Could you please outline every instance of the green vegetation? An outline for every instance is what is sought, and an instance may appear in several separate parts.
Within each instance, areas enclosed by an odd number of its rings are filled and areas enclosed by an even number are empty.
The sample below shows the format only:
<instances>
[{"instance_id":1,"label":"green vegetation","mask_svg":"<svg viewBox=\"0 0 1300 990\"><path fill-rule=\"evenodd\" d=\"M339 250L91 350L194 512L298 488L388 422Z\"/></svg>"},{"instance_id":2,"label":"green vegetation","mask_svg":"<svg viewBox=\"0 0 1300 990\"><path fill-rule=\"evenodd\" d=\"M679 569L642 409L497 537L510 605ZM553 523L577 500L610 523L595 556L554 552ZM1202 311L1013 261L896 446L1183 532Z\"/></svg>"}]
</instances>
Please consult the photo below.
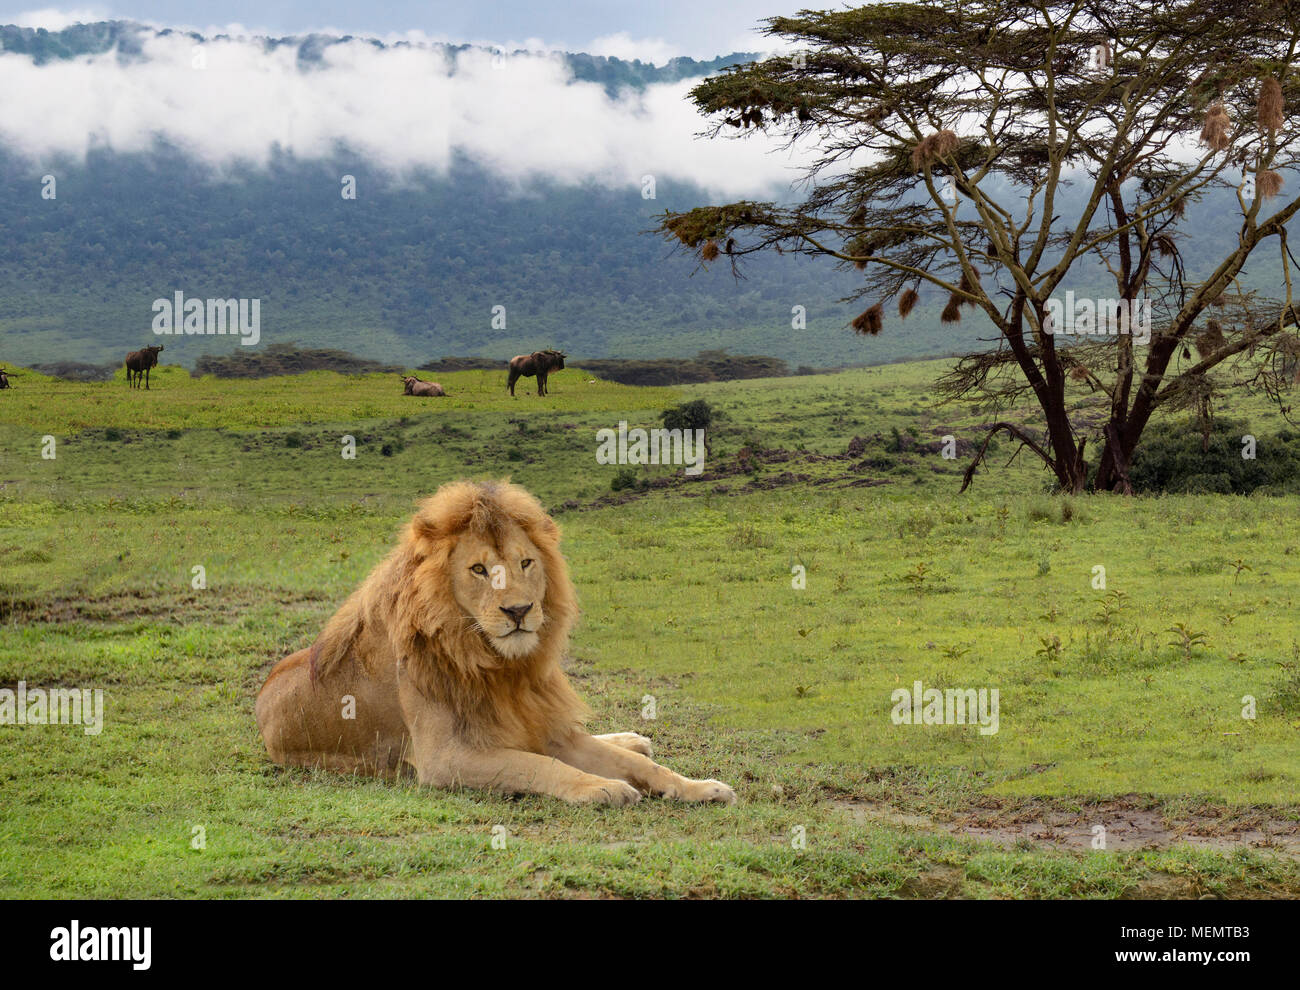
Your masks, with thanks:
<instances>
[{"instance_id":1,"label":"green vegetation","mask_svg":"<svg viewBox=\"0 0 1300 990\"><path fill-rule=\"evenodd\" d=\"M663 410L660 416L665 428L669 430L707 430L711 427L713 419L713 410L705 399L696 399L671 408Z\"/></svg>"},{"instance_id":2,"label":"green vegetation","mask_svg":"<svg viewBox=\"0 0 1300 990\"><path fill-rule=\"evenodd\" d=\"M401 373L402 368L363 358L343 350L323 348L299 348L295 343L276 343L263 348L236 351L227 355L204 355L195 362L194 374L198 376L211 375L221 378L262 378L298 374L310 371L333 371L342 374L377 372Z\"/></svg>"},{"instance_id":3,"label":"green vegetation","mask_svg":"<svg viewBox=\"0 0 1300 990\"><path fill-rule=\"evenodd\" d=\"M752 355L728 355L724 349L713 349L700 352L694 359L622 360L608 360L592 359L583 361L583 366L592 373L607 380L636 385L673 385L753 378L780 377L789 374L786 362L779 359Z\"/></svg>"},{"instance_id":4,"label":"green vegetation","mask_svg":"<svg viewBox=\"0 0 1300 990\"><path fill-rule=\"evenodd\" d=\"M695 359L626 360L620 359L577 359L585 371L607 381L635 385L673 385L713 381L782 376L789 374L785 361L759 355L729 355L724 348L700 352ZM337 349L301 348L291 343L280 343L250 351L239 351L223 356L205 355L197 360L193 373L197 376L209 374L222 378L264 378L314 371L333 371L343 374L375 372L401 372L399 367L389 366ZM419 370L437 374L468 370L488 370L504 374L506 362L500 359L472 357L445 357L419 365ZM110 377L114 367L106 368L104 375L88 375L83 372L83 366L54 363L48 367L38 366L37 370L71 379L98 380ZM61 373L65 365L69 373Z\"/></svg>"},{"instance_id":5,"label":"green vegetation","mask_svg":"<svg viewBox=\"0 0 1300 990\"><path fill-rule=\"evenodd\" d=\"M119 365L126 352L153 342L151 302L179 290L192 296L261 298L263 346L288 343L362 353L379 362L415 367L435 355L481 355L499 359L553 345L579 357L645 360L652 365L724 347L733 354L770 355L794 368L857 365L976 350L993 330L977 313L952 326L940 325L941 296L926 292L905 325L891 324L879 338L861 339L844 329L860 308L839 302L861 286L861 273L826 270L808 258L755 256L746 260L746 280L734 280L725 265L697 272L695 259L666 255L662 243L643 235L663 209L682 209L704 195L691 187L660 188L658 200L642 200L638 191L536 184L523 194L466 163L443 178L417 177L404 186L349 159L345 162L285 163L216 178L182 155L161 150L146 157L104 152L88 165L60 163L58 201L34 200L43 170L0 153L1 236L10 245L12 262L0 268L2 361L24 364L49 360ZM205 355L219 357L249 351L230 336L168 337L162 360L192 368ZM1226 230L1235 199L1205 201L1206 231ZM337 194L339 172L354 173L367 194L348 211ZM1279 284L1276 263L1262 258L1250 284ZM1215 243L1209 235L1189 246L1189 270ZM490 330L491 306L507 305L507 330ZM691 380L670 365L645 384ZM792 305L807 309L807 329L791 330ZM246 240L251 217L257 217L258 237Z\"/></svg>"},{"instance_id":6,"label":"green vegetation","mask_svg":"<svg viewBox=\"0 0 1300 990\"><path fill-rule=\"evenodd\" d=\"M22 386L5 393L0 422L58 436L85 429L114 427L147 430L180 429L254 430L303 425L365 423L385 417L449 422L457 417L444 414L469 410L524 413L534 408L531 381L513 399L505 389L504 370L457 372L441 377L449 397L437 401L404 396L398 373L349 375L320 371L269 379L219 379L209 376L196 379L178 366L159 366L151 372L152 388L139 399L127 388L124 369L117 372L112 382L88 383L58 381L30 372L23 373ZM563 409L587 413L660 408L677 394L670 389L641 389L588 379L578 367L553 374L554 387L567 396Z\"/></svg>"},{"instance_id":7,"label":"green vegetation","mask_svg":"<svg viewBox=\"0 0 1300 990\"><path fill-rule=\"evenodd\" d=\"M394 376L314 373L282 379L220 380L164 368L151 392L128 392L124 382L73 384L29 376L0 397L0 685L102 687L107 725L98 737L74 727L0 726L0 896L954 896L1300 896L1300 866L1292 853L1233 841L1249 829L1296 835L1300 714L1300 496L1049 497L1044 473L1003 446L964 496L955 495L966 459L943 460L940 438L979 439L962 410L931 408L934 362L822 375L645 390L596 381L576 367L552 376L552 396L508 398L499 374L467 370L446 376L447 400L403 398ZM670 767L731 782L742 798L737 807L685 807L654 801L614 811L278 769L267 762L253 720L253 697L273 662L305 643L390 546L416 499L450 478L513 474L556 512L585 613L573 646L572 676L595 711L594 729L644 731ZM595 464L596 428L659 425L665 409L706 402L712 452L700 479L682 479L680 469ZM919 680L928 687L1000 690L1000 731L982 736L974 725L894 725L890 694ZM1285 429L1262 397L1242 396L1230 412L1260 438ZM1149 819L1201 844L1121 845L1126 822ZM1084 834L1099 823L1117 837L1110 851L1054 847L1031 832ZM357 439L356 460L340 456L343 433ZM57 458L40 458L43 435L56 436ZM495 825L507 830L506 849L491 847ZM612 494L620 470L636 483Z\"/></svg>"},{"instance_id":8,"label":"green vegetation","mask_svg":"<svg viewBox=\"0 0 1300 990\"><path fill-rule=\"evenodd\" d=\"M413 366L435 355L479 355L503 360L552 345L576 356L623 359L687 358L703 350L726 348L734 354L770 354L789 363L828 367L913 355L946 353L976 340L974 329L960 337L938 329L866 346L843 331L853 311L837 301L851 291L857 280L797 263L759 265L741 282L721 270L695 274L690 258L665 259L663 245L644 235L657 211L701 194L695 187L663 184L656 200L642 200L639 187L570 186L538 180L521 189L465 161L443 176L416 174L402 182L349 156L336 161L285 161L214 176L180 153L160 149L147 155L104 152L88 163L59 162L57 201L32 195L47 167L0 153L0 232L14 259L0 267L0 292L8 303L0 317L1 361L28 364L57 355L68 362L119 363L127 352L154 342L152 301L180 291L194 298L257 298L260 302L262 348L278 343L361 352L378 362ZM234 335L166 337L163 360L193 368L200 358L250 351ZM353 174L364 193L355 203L340 200L338 175ZM793 304L807 308L808 330L790 332ZM506 329L492 329L492 307L506 306Z\"/></svg>"},{"instance_id":9,"label":"green vegetation","mask_svg":"<svg viewBox=\"0 0 1300 990\"><path fill-rule=\"evenodd\" d=\"M1300 436L1292 426L1267 435L1255 435L1248 424L1239 420L1219 418L1202 434L1176 422L1167 422L1150 431L1138 451L1131 476L1136 492L1156 492L1242 494L1260 493L1281 495L1300 491Z\"/></svg>"}]
</instances>

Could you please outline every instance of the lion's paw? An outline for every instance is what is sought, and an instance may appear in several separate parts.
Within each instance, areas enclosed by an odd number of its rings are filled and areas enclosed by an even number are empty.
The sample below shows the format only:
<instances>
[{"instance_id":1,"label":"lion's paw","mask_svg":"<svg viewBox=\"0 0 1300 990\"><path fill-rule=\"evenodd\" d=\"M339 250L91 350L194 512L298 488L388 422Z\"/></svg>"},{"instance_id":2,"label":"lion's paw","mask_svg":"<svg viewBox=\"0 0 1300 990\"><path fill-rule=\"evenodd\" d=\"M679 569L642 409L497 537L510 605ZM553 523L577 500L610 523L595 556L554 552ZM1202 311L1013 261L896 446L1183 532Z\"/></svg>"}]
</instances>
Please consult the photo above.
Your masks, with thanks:
<instances>
[{"instance_id":1,"label":"lion's paw","mask_svg":"<svg viewBox=\"0 0 1300 990\"><path fill-rule=\"evenodd\" d=\"M592 782L583 786L568 799L575 803L591 803L618 806L630 805L640 801L642 796L640 791L624 781L615 779L595 778Z\"/></svg>"},{"instance_id":2,"label":"lion's paw","mask_svg":"<svg viewBox=\"0 0 1300 990\"><path fill-rule=\"evenodd\" d=\"M737 803L737 796L731 787L717 780L692 780L681 795L682 800L697 802L713 802L731 805Z\"/></svg>"}]
</instances>

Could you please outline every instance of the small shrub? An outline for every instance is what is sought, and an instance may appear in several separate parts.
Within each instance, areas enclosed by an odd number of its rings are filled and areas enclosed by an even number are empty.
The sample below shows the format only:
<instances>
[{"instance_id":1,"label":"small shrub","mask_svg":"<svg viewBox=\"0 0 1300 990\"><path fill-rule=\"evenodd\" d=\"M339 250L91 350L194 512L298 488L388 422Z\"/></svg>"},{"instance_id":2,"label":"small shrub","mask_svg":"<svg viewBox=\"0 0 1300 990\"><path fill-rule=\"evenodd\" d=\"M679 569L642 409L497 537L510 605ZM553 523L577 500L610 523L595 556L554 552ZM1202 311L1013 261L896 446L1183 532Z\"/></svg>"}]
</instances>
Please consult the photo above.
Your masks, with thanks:
<instances>
[{"instance_id":1,"label":"small shrub","mask_svg":"<svg viewBox=\"0 0 1300 990\"><path fill-rule=\"evenodd\" d=\"M715 412L704 399L698 399L662 411L659 416L668 430L708 430L712 423Z\"/></svg>"},{"instance_id":2,"label":"small shrub","mask_svg":"<svg viewBox=\"0 0 1300 990\"><path fill-rule=\"evenodd\" d=\"M1288 715L1300 714L1300 671L1294 671L1278 686L1277 699L1282 711Z\"/></svg>"},{"instance_id":3,"label":"small shrub","mask_svg":"<svg viewBox=\"0 0 1300 990\"><path fill-rule=\"evenodd\" d=\"M637 473L634 468L626 467L617 471L611 480L610 485L611 490L615 492L630 489L635 489L640 487Z\"/></svg>"},{"instance_id":4,"label":"small shrub","mask_svg":"<svg viewBox=\"0 0 1300 990\"><path fill-rule=\"evenodd\" d=\"M935 514L926 508L912 512L900 525L899 530L900 536L922 539L928 537L940 521Z\"/></svg>"}]
</instances>

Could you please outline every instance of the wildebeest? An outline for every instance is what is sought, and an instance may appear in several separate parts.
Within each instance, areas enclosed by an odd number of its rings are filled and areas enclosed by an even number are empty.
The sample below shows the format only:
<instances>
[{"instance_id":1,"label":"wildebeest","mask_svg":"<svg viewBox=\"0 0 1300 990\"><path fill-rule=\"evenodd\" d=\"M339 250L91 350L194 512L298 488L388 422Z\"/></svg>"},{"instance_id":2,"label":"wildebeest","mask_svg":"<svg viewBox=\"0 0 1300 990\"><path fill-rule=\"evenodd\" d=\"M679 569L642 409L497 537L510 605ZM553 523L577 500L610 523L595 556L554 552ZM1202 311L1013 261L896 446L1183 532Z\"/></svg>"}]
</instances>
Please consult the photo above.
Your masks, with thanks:
<instances>
[{"instance_id":1,"label":"wildebeest","mask_svg":"<svg viewBox=\"0 0 1300 990\"><path fill-rule=\"evenodd\" d=\"M409 395L429 397L443 397L447 394L444 389L439 383L424 381L412 376L406 376L402 378L404 385L404 394Z\"/></svg>"},{"instance_id":2,"label":"wildebeest","mask_svg":"<svg viewBox=\"0 0 1300 990\"><path fill-rule=\"evenodd\" d=\"M0 368L0 389L7 389L12 387L9 381L9 376L18 377L18 373L12 372L7 372L4 368Z\"/></svg>"},{"instance_id":3,"label":"wildebeest","mask_svg":"<svg viewBox=\"0 0 1300 990\"><path fill-rule=\"evenodd\" d=\"M565 353L552 349L546 349L527 355L517 355L509 361L508 389L513 397L516 382L521 376L526 377L536 376L538 385L537 394L541 396L548 394L547 377L550 372L564 369Z\"/></svg>"},{"instance_id":4,"label":"wildebeest","mask_svg":"<svg viewBox=\"0 0 1300 990\"><path fill-rule=\"evenodd\" d=\"M164 349L164 345L152 345L130 353L126 357L125 362L128 378L129 387L139 388L142 376L145 389L149 389L149 370L158 364L158 353Z\"/></svg>"}]
</instances>

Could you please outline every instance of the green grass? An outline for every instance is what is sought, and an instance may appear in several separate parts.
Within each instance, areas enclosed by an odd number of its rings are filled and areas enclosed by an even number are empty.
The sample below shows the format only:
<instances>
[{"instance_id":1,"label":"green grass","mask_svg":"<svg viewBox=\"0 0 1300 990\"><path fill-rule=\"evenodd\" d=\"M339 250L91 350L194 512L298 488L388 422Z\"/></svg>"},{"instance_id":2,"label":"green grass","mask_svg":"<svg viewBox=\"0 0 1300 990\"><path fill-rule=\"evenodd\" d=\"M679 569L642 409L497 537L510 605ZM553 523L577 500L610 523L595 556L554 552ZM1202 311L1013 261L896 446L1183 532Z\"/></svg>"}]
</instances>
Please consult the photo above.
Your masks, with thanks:
<instances>
[{"instance_id":1,"label":"green grass","mask_svg":"<svg viewBox=\"0 0 1300 990\"><path fill-rule=\"evenodd\" d=\"M322 371L265 379L219 379L211 375L195 379L182 367L165 365L151 370L150 390L128 388L123 369L109 382L87 383L56 380L29 370L22 372L21 386L8 392L0 409L0 422L58 436L87 429L201 429L256 430L303 424L352 423L386 417L418 417L436 420L460 418L468 412L520 410L526 394L534 399L535 379L521 379L513 399L505 390L505 371L463 371L437 377L449 394L436 402L403 395L399 375L375 374L348 376ZM583 413L632 409L659 409L674 392L668 389L631 387L593 379L575 367L552 377L557 400L566 411Z\"/></svg>"},{"instance_id":2,"label":"green grass","mask_svg":"<svg viewBox=\"0 0 1300 990\"><path fill-rule=\"evenodd\" d=\"M1300 828L1300 528L1300 497L1051 498L1034 465L995 466L957 497L962 461L868 443L868 468L840 455L852 436L969 434L970 417L928 406L934 363L794 379L647 391L556 375L551 399L501 396L499 376L448 375L449 401L404 399L387 375L353 380L325 374L243 383L164 376L154 392L128 393L123 382L0 392L0 682L103 688L107 727L96 737L76 727L0 726L0 896L863 896L1122 897L1167 890L1235 896L1300 895L1300 868L1292 855L1176 845L1160 850L1079 853L1003 845L854 817L840 803L869 800L944 822L978 811L1007 822L1031 808L1084 809L1106 823L1113 799L1141 800L1173 819L1210 808L1221 820ZM416 499L452 477L511 473L556 511L584 609L571 670L602 731L635 729L654 737L658 758L681 772L731 781L742 798L738 807L685 807L652 800L618 811L277 769L266 760L252 717L253 697L273 662L303 645L388 548ZM702 396L722 411L706 477L613 498L614 467L594 463L595 431L624 419L648 427L666 404ZM892 724L890 692L919 679L928 687L998 688L1001 730ZM1174 644L1176 624L1205 638L1190 652ZM358 438L358 458L345 462L336 445L344 431ZM54 461L38 456L44 432L60 438ZM1268 420L1249 399L1233 414ZM1096 565L1106 567L1106 591L1091 587ZM207 589L190 587L195 565L205 568ZM806 588L792 587L793 565L806 567ZM1255 698L1256 719L1241 718L1244 695ZM506 828L505 849L492 848L493 826ZM649 695L658 717L641 718Z\"/></svg>"}]
</instances>

